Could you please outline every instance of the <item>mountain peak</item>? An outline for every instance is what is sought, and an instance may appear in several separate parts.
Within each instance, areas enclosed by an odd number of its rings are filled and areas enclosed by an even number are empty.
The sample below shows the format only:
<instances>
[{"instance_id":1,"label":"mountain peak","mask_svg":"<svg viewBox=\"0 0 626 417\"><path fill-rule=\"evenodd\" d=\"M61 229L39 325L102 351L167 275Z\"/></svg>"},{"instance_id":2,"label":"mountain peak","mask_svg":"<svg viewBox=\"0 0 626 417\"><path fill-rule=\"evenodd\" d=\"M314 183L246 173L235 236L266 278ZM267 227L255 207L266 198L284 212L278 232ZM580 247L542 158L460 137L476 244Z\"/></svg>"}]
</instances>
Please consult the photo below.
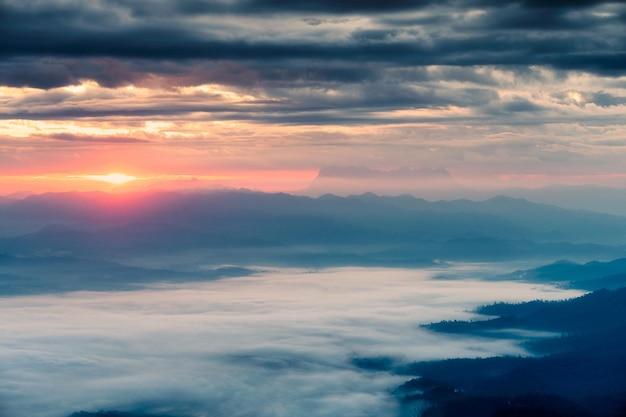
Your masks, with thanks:
<instances>
[{"instance_id":1,"label":"mountain peak","mask_svg":"<svg viewBox=\"0 0 626 417\"><path fill-rule=\"evenodd\" d=\"M459 194L464 188L458 184L448 170L444 167L428 168L413 168L405 167L388 170L382 170L359 166L326 166L321 168L317 176L309 188L304 190L304 194L319 195L329 193L340 195L357 195L370 192L381 196L388 195L410 195L434 199L449 198Z\"/></svg>"}]
</instances>

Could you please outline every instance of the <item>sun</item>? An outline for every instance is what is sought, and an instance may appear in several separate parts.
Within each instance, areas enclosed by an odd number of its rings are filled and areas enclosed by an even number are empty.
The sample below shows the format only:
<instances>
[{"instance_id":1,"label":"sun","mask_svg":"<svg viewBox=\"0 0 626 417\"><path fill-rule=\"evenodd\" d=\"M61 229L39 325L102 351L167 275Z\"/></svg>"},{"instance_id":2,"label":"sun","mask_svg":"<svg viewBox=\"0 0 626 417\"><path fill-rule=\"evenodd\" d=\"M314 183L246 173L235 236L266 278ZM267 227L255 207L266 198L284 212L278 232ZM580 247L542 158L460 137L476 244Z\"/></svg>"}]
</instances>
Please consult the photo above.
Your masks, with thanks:
<instances>
[{"instance_id":1,"label":"sun","mask_svg":"<svg viewBox=\"0 0 626 417\"><path fill-rule=\"evenodd\" d=\"M84 178L99 181L105 182L118 185L128 183L128 182L135 181L138 177L128 175L121 173L111 173L104 175L85 175Z\"/></svg>"}]
</instances>

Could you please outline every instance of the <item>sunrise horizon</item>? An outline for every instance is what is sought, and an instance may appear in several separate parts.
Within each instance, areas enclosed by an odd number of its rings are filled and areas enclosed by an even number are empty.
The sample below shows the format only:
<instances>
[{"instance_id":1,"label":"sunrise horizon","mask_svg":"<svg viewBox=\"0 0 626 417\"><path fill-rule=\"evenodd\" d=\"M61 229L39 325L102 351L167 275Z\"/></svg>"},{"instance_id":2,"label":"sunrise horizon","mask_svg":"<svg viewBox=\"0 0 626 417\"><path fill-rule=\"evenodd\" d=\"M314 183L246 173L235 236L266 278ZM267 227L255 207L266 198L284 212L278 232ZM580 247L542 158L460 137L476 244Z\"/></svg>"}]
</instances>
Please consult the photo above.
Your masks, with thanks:
<instances>
[{"instance_id":1,"label":"sunrise horizon","mask_svg":"<svg viewBox=\"0 0 626 417\"><path fill-rule=\"evenodd\" d=\"M413 194L417 198L424 190L448 192L448 199L454 199L454 188L458 198L466 198L475 194L475 199L485 195L512 192L519 189L532 190L559 187L581 187L608 188L618 190L626 188L626 174L601 173L590 175L573 175L551 176L539 174L501 174L488 177L482 176L468 178L456 175L443 167L439 167L450 174L450 183L436 179L417 176L402 182L392 176L405 170L416 171L430 170L434 168L414 168L380 169L368 167L344 166L324 167L317 170L283 170L227 171L211 174L160 174L129 170L123 172L119 170L103 171L98 170L76 173L0 176L0 196L38 194L47 192L102 191L114 193L157 191L179 191L233 189L245 189L262 192L280 192L300 194L314 194L333 193L342 195L372 192L383 195ZM351 176L341 177L326 176L323 172L330 168L358 173L366 170L381 178Z\"/></svg>"},{"instance_id":2,"label":"sunrise horizon","mask_svg":"<svg viewBox=\"0 0 626 417\"><path fill-rule=\"evenodd\" d=\"M156 2L153 10L129 3L84 4L73 8L62 2L35 2L31 8L12 0L2 5L5 62L0 70L0 176L5 190L14 182L27 183L25 176L51 177L50 189L59 189L62 175L106 175L117 172L138 177L172 177L249 176L248 181L238 180L236 186L276 190L304 189L304 178L326 166L354 166L382 170L446 167L457 179L477 188L496 189L508 186L534 188L554 184L592 184L624 187L626 79L616 53L623 10L618 3L599 1L577 6L556 5L547 9L561 25L554 28L541 20L534 26L527 21L541 7L525 1L502 4L397 5L360 8L357 4L338 8L308 4L302 9L274 4L217 6L191 7L196 13L168 2ZM86 29L81 22L86 16L103 25L98 33ZM50 41L42 46L22 34L30 29ZM427 14L448 23L442 27L424 18ZM165 41L148 48L156 32ZM57 23L65 26L63 37L54 28ZM41 178L37 179L37 192L46 188ZM53 13L59 21L47 21L45 13ZM255 181L266 176L268 185Z\"/></svg>"},{"instance_id":3,"label":"sunrise horizon","mask_svg":"<svg viewBox=\"0 0 626 417\"><path fill-rule=\"evenodd\" d=\"M626 417L626 0L0 0L0 316L0 417Z\"/></svg>"}]
</instances>

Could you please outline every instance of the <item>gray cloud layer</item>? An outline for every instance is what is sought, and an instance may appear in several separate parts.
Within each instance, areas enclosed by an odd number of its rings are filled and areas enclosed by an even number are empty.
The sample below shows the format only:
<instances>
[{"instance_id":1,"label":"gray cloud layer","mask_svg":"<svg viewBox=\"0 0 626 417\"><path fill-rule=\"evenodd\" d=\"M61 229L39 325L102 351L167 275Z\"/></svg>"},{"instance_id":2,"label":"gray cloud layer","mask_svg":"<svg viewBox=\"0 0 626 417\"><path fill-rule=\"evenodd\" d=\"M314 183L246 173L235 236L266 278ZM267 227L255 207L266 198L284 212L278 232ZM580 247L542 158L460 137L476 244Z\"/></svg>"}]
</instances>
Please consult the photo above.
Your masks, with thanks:
<instances>
[{"instance_id":1,"label":"gray cloud layer","mask_svg":"<svg viewBox=\"0 0 626 417\"><path fill-rule=\"evenodd\" d=\"M285 149L273 138L282 137L286 146L319 146L317 127L347 129L329 133L334 148L313 158L314 148L296 165L316 167L333 163L338 147L350 147L351 151L336 158L349 164L385 167L442 165L474 172L487 165L516 172L545 173L558 165L543 160L560 155L571 173L623 172L624 109L626 105L626 3L607 1L469 0L427 1L318 1L290 2L274 0L199 1L98 0L79 2L64 0L5 0L0 6L0 86L38 88L12 91L0 96L0 119L107 121L138 123L148 120L206 123L193 134L206 146L213 146L204 133L218 131L212 122L245 121L249 126L214 135L221 138L240 131L260 135L264 128L251 125L272 125L268 148L276 158L259 161L244 154L252 165L275 166ZM65 86L94 81L85 92L66 91ZM278 131L294 125L310 125L311 132ZM371 131L347 132L348 128L371 126ZM137 93L121 91L129 85L144 89ZM244 137L248 143L261 144L257 137ZM190 90L209 85L213 91Z\"/></svg>"},{"instance_id":2,"label":"gray cloud layer","mask_svg":"<svg viewBox=\"0 0 626 417\"><path fill-rule=\"evenodd\" d=\"M603 1L521 1L491 2L480 1L416 2L403 0L382 2L329 1L317 2L250 1L222 2L192 1L166 2L108 0L76 3L63 1L5 2L0 11L2 18L0 52L4 62L0 68L0 83L16 86L28 85L49 88L84 79L93 79L104 85L115 86L133 82L151 72L175 78L197 76L208 82L246 83L234 77L229 80L210 70L200 75L198 69L213 61L233 61L243 68L256 69L256 82L271 84L280 79L290 82L356 82L377 77L380 68L435 65L463 66L488 65L546 66L563 70L582 70L598 74L621 75L626 71L626 9L623 4ZM333 23L332 15L355 19L355 24ZM104 66L95 62L97 58L109 60Z\"/></svg>"}]
</instances>

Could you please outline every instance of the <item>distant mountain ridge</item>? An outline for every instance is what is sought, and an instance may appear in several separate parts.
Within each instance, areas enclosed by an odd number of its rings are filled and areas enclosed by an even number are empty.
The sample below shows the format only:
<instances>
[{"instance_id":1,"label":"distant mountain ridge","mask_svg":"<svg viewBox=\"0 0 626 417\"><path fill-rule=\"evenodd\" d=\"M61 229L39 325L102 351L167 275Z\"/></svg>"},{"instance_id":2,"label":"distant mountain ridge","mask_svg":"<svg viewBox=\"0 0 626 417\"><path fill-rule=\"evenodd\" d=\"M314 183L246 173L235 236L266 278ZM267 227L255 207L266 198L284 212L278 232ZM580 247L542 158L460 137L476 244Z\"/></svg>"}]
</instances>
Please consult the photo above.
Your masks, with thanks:
<instances>
[{"instance_id":1,"label":"distant mountain ridge","mask_svg":"<svg viewBox=\"0 0 626 417\"><path fill-rule=\"evenodd\" d=\"M308 188L301 192L310 195L319 195L327 193L332 193L340 195L346 195L371 192L383 195L396 195L409 193L425 198L438 199L464 194L468 191L455 180L448 170L442 167L434 168L402 168L390 170L380 170L356 166L327 166L321 168L317 176Z\"/></svg>"},{"instance_id":2,"label":"distant mountain ridge","mask_svg":"<svg viewBox=\"0 0 626 417\"><path fill-rule=\"evenodd\" d=\"M514 188L506 191L507 195L528 199L537 202L556 205L563 207L594 211L618 215L626 215L626 189L622 188L610 187L594 185L554 185L533 189Z\"/></svg>"},{"instance_id":3,"label":"distant mountain ridge","mask_svg":"<svg viewBox=\"0 0 626 417\"><path fill-rule=\"evenodd\" d=\"M201 253L218 263L242 263L293 264L303 266L366 265L408 266L429 264L435 260L466 261L500 260L536 257L551 259L562 257L610 259L626 256L626 217L571 210L501 196L483 201L458 200L430 202L407 195L382 197L369 193L344 197L325 195L315 198L278 193L274 194L239 191L220 191L207 193L181 193L167 192L138 194L68 193L35 195L0 207L0 232L5 232L0 241L0 252L23 256L38 256L54 254L114 260L119 256L157 256L185 252Z\"/></svg>"},{"instance_id":4,"label":"distant mountain ridge","mask_svg":"<svg viewBox=\"0 0 626 417\"><path fill-rule=\"evenodd\" d=\"M536 268L528 270L521 270L502 276L503 279L510 280L521 280L534 282L551 283L561 283L564 285L587 290L614 289L626 286L626 258L620 258L608 262L592 261L582 264L570 261L563 260Z\"/></svg>"},{"instance_id":5,"label":"distant mountain ridge","mask_svg":"<svg viewBox=\"0 0 626 417\"><path fill-rule=\"evenodd\" d=\"M29 257L15 256L0 253L0 296L52 293L75 291L113 291L138 289L153 283L174 283L212 280L225 277L249 275L255 271L246 268L221 266L213 269L187 271L159 268L148 268L124 265L109 261L90 259L84 259L68 256L57 255L51 256L33 256Z\"/></svg>"},{"instance_id":6,"label":"distant mountain ridge","mask_svg":"<svg viewBox=\"0 0 626 417\"><path fill-rule=\"evenodd\" d=\"M527 188L517 186L511 187L504 183L491 184L491 188L483 186L474 189L456 180L452 174L445 167L429 168L403 168L387 170L373 169L360 166L324 166L310 185L298 194L317 196L327 193L331 193L344 196L369 192L387 196L395 196L409 194L432 201L466 198L474 200L484 200L499 195L528 199L534 202L553 205L571 209L586 210L617 215L626 215L626 188L622 188L590 184L558 184Z\"/></svg>"}]
</instances>

